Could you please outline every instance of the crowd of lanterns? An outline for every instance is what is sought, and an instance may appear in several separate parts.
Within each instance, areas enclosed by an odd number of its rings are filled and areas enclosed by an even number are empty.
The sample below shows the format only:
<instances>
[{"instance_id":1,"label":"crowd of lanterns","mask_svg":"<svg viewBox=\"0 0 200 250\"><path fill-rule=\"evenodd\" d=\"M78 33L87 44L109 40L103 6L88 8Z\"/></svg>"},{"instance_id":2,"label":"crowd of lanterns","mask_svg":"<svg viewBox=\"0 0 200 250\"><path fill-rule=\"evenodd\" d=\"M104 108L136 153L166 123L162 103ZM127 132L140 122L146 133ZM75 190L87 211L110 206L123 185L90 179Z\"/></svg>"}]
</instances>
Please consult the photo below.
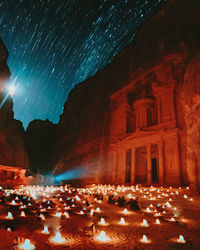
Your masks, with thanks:
<instances>
[{"instance_id":1,"label":"crowd of lanterns","mask_svg":"<svg viewBox=\"0 0 200 250\"><path fill-rule=\"evenodd\" d=\"M138 195L149 204L146 208L142 207L140 213L155 218L155 225L161 225L161 220L170 223L178 222L178 216L177 207L172 206L172 203L176 196L181 196L189 201L193 201L192 197L185 193L189 189L173 188L153 187L129 186L94 185L87 188L72 188L66 185L66 187L25 186L15 189L2 190L1 199L1 203L4 203L8 209L7 213L4 217L3 220L13 221L15 217L11 211L19 211L19 216L25 218L27 217L27 213L31 213L35 216L40 219L43 225L43 229L37 232L49 236L47 244L52 245L68 245L74 243L64 235L61 228L54 232L50 231L46 222L46 213L49 216L54 216L59 220L64 219L70 219L70 211L75 208L79 207L74 214L81 216L87 215L89 218L93 218L97 214L103 214L103 209L100 205L104 202L107 202L110 194L117 198L118 196L123 195L127 199L135 199ZM107 219L102 216L97 223L99 227L97 231L93 232L92 238L94 242L101 243L112 243L113 239L109 232L107 233L105 229L101 231L102 227L110 225L109 219ZM126 226L130 224L128 219L132 212L131 210L125 207L121 211L121 217L116 223L121 226ZM31 239L24 238L16 247L22 250L28 250L35 249L36 246ZM144 233L138 241L139 243L148 244L152 242ZM177 235L174 241L179 244L184 244L187 242L183 235ZM144 227L150 227L148 220L144 217L139 226ZM97 199L98 195L102 195L103 199ZM7 227L8 232L12 230ZM52 197L54 197L54 202L52 202ZM93 205L91 205L91 201L94 201Z\"/></svg>"}]
</instances>

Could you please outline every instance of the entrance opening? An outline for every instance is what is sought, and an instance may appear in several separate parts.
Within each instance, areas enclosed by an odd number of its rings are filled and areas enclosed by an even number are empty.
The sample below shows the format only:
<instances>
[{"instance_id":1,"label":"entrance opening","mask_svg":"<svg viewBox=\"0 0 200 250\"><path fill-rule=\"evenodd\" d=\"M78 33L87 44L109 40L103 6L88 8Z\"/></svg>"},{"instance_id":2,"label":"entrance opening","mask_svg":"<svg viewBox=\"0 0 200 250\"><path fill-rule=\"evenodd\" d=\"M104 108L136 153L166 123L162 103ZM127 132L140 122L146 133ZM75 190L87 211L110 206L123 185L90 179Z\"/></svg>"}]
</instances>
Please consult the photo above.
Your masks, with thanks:
<instances>
[{"instance_id":1,"label":"entrance opening","mask_svg":"<svg viewBox=\"0 0 200 250\"><path fill-rule=\"evenodd\" d=\"M125 182L127 183L131 183L131 149L128 149L126 153L126 177Z\"/></svg>"},{"instance_id":2,"label":"entrance opening","mask_svg":"<svg viewBox=\"0 0 200 250\"><path fill-rule=\"evenodd\" d=\"M157 183L158 181L158 172L157 163L157 159L156 158L152 158L152 182Z\"/></svg>"}]
</instances>

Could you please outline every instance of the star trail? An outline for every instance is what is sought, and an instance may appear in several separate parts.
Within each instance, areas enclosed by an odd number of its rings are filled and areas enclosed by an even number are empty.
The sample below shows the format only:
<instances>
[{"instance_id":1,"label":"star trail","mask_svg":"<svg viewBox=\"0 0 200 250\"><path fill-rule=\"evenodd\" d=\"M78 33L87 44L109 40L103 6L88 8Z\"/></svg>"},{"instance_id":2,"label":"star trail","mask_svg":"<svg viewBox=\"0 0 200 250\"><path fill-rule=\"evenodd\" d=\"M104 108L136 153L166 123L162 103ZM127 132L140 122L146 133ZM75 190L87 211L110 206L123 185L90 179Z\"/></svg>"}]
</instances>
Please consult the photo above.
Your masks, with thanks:
<instances>
[{"instance_id":1,"label":"star trail","mask_svg":"<svg viewBox=\"0 0 200 250\"><path fill-rule=\"evenodd\" d=\"M54 123L59 122L59 117L63 110L63 105L66 101L70 90L77 84L94 75L99 69L103 69L107 64L111 62L116 54L133 40L137 29L141 23L148 19L166 0L106 0L102 1L88 0L4 0L0 2L0 34L9 52L9 58L8 62L11 72L11 82L16 85L16 91L13 97L15 118L22 121L25 128L28 126L29 122L35 119L48 119Z\"/></svg>"}]
</instances>

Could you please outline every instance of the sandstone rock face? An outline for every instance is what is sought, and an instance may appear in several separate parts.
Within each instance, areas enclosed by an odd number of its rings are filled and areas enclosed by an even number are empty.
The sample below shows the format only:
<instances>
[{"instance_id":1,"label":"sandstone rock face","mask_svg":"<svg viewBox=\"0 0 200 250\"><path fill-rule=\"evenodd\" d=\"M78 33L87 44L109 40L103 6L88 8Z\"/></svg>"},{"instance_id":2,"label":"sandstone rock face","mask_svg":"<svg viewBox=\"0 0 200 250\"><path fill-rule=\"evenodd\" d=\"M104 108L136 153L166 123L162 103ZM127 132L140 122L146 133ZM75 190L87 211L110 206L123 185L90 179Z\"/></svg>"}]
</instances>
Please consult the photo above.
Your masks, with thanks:
<instances>
[{"instance_id":1,"label":"sandstone rock face","mask_svg":"<svg viewBox=\"0 0 200 250\"><path fill-rule=\"evenodd\" d=\"M185 73L184 78L182 97L182 102L184 107L185 113L185 120L187 127L187 166L188 176L191 184L191 188L196 192L200 192L200 53L198 53L191 61L188 65Z\"/></svg>"},{"instance_id":2,"label":"sandstone rock face","mask_svg":"<svg viewBox=\"0 0 200 250\"><path fill-rule=\"evenodd\" d=\"M12 98L8 97L5 102L4 101L7 94L2 90L6 80L8 80L10 76L10 72L8 67L6 63L8 57L8 53L2 41L0 39L0 104L5 103L0 107L0 165L17 166L27 168L29 164L28 157L25 150L24 143L24 139L25 133L21 122L14 119L13 108L13 103Z\"/></svg>"},{"instance_id":3,"label":"sandstone rock face","mask_svg":"<svg viewBox=\"0 0 200 250\"><path fill-rule=\"evenodd\" d=\"M132 81L138 78L138 82L134 85L135 92L140 93L140 98L144 98L150 89L153 82L158 82L159 85L175 84L177 125L179 129L180 144L176 147L181 153L180 159L175 159L181 163L182 168L181 173L182 183L187 184L188 180L193 183L194 173L190 179L190 169L193 173L197 168L186 166L186 158L191 159L193 166L197 155L196 148L191 150L191 144L194 139L193 130L197 132L199 129L196 121L198 116L193 118L195 122L189 126L189 118L183 116L183 108L186 106L188 111L194 108L180 102L182 88L184 82L184 76L186 68L192 57L199 51L200 37L200 21L199 17L200 13L200 2L194 0L190 1L186 0L169 0L163 7L144 24L139 29L133 42L119 53L112 63L99 72L93 77L78 85L72 90L66 103L58 127L58 140L55 146L54 163L57 174L74 169L84 168L86 170L84 174L74 175L74 178L84 177L81 183L90 181L93 182L106 182L109 171L109 165L107 161L110 151L111 137L110 137L112 105L110 105L110 96L122 88L129 85ZM186 126L189 130L186 138ZM117 100L123 100L123 95ZM195 98L195 103L199 102ZM131 100L136 97L130 97ZM184 102L187 102L184 96ZM159 71L155 69L159 67ZM122 115L119 119L123 119Z\"/></svg>"}]
</instances>

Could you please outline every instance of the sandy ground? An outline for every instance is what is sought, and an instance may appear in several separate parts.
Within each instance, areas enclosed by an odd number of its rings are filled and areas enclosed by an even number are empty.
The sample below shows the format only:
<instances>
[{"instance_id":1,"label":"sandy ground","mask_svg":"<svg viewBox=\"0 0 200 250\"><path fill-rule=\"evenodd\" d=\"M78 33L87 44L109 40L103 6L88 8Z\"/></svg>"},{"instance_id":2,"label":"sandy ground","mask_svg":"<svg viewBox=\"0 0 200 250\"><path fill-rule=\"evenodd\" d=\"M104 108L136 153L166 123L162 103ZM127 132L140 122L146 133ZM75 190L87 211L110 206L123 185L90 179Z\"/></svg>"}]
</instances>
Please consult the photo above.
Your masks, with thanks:
<instances>
[{"instance_id":1,"label":"sandy ground","mask_svg":"<svg viewBox=\"0 0 200 250\"><path fill-rule=\"evenodd\" d=\"M61 218L54 216L59 207L63 215L64 209L64 203L68 194L63 192L60 197L50 198L56 203L56 207L50 211L43 213L46 219L43 221L36 217L35 213L25 209L26 217L20 217L20 212L16 207L0 205L0 220L1 224L0 235L0 249L17 249L17 237L29 238L35 245L37 249L43 250L48 249L149 249L200 249L200 197L195 197L189 196L189 191L185 189L170 189L164 188L157 193L158 189L143 188L135 192L125 189L123 190L115 190L116 197L123 195L128 201L127 194L139 197L139 202L141 207L141 211L132 211L128 209L128 215L123 214L124 207L119 207L118 205L108 204L107 200L107 196L104 196L104 200L99 202L93 195L78 195L82 199L74 204L79 205L74 208L70 205L69 214L69 219L62 215ZM49 239L59 229L62 234L67 240L66 245L60 246L54 246L49 243ZM107 242L100 242L95 238L103 230L109 238ZM166 206L160 211L161 217L155 217L156 212L154 212L158 204ZM49 226L50 235L41 234L44 225ZM5 220L8 211L12 211L14 218L13 220ZM183 235L186 241L185 243L177 243L178 235ZM145 234L150 241L143 244L140 240ZM90 203L90 207L86 207L82 202L86 197ZM89 215L92 208L96 211L97 207L100 207L100 212L94 212L93 216ZM107 226L100 226L98 223L103 217ZM140 225L145 218L150 226L146 227ZM123 217L126 223L125 225L119 225L120 217ZM94 223L96 226L96 233L89 227ZM155 224L156 218L160 220L160 225ZM151 212L146 212L146 208L150 206ZM9 232L6 230L9 226L13 231ZM176 221L169 221L173 216ZM80 213L81 210L85 212L82 216ZM63 201L58 200L62 195ZM169 202L169 208L165 203ZM74 198L71 194L69 198ZM183 198L186 193L187 197Z\"/></svg>"}]
</instances>

